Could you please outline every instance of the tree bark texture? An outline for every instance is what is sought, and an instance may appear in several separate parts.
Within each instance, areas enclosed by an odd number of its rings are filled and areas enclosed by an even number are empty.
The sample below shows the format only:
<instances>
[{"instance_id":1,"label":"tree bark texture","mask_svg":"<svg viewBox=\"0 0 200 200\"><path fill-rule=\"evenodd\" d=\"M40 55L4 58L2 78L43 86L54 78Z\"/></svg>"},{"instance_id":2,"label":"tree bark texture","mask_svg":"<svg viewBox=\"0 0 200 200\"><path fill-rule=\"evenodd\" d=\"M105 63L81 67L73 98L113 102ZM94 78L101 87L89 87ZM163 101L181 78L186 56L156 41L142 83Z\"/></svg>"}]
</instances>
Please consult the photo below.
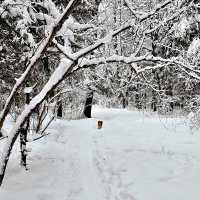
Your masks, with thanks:
<instances>
[{"instance_id":1,"label":"tree bark texture","mask_svg":"<svg viewBox=\"0 0 200 200\"><path fill-rule=\"evenodd\" d=\"M27 149L26 147L27 137L30 121L30 117L28 117L26 122L23 128L21 128L20 133L20 143L21 157L21 161L20 163L22 167L23 165L26 169L27 163ZM30 93L26 93L26 104L27 106L30 102ZM28 87L29 87L29 84L25 85Z\"/></svg>"},{"instance_id":2,"label":"tree bark texture","mask_svg":"<svg viewBox=\"0 0 200 200\"><path fill-rule=\"evenodd\" d=\"M91 91L87 93L85 106L84 110L84 114L87 118L91 118L92 105L93 99L93 91Z\"/></svg>"}]
</instances>

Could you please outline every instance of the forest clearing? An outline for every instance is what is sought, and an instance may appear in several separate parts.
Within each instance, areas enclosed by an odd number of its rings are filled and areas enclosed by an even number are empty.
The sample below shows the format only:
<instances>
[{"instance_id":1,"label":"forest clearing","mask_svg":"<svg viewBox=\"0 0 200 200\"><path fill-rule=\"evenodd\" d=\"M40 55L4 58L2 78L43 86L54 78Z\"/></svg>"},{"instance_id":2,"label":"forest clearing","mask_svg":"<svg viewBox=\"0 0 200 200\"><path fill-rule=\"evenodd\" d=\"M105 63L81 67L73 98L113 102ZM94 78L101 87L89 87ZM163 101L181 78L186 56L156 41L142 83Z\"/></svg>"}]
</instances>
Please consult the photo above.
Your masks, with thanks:
<instances>
[{"instance_id":1,"label":"forest clearing","mask_svg":"<svg viewBox=\"0 0 200 200\"><path fill-rule=\"evenodd\" d=\"M11 159L6 175L4 184L0 191L0 198L6 200L20 199L39 200L95 200L153 200L157 199L162 200L199 200L200 194L199 186L200 182L200 136L199 131L190 129L190 124L187 119L169 118L160 118L155 114L144 113L136 111L113 109L94 108L91 119L75 120L70 121L58 119L54 120L48 129L49 135L29 145L32 150L29 154L28 161L28 171L24 170L18 163L19 157L19 147L18 142L14 148L15 152ZM102 129L98 129L97 123L100 118L104 121Z\"/></svg>"}]
</instances>

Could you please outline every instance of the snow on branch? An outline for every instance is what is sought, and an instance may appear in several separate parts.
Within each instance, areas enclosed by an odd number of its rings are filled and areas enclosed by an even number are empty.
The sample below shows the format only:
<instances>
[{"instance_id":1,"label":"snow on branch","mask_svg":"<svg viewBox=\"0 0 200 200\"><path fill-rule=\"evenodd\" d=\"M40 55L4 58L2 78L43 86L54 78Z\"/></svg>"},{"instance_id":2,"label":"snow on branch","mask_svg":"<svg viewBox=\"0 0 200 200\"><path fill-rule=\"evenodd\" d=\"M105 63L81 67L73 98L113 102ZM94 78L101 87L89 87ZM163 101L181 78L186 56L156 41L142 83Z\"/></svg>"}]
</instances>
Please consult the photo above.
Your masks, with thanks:
<instances>
[{"instance_id":1,"label":"snow on branch","mask_svg":"<svg viewBox=\"0 0 200 200\"><path fill-rule=\"evenodd\" d=\"M75 60L75 56L74 58L73 54L70 53L67 49L67 48L62 45L58 43L56 39L53 39L53 42L61 53L65 55L68 59L73 60Z\"/></svg>"},{"instance_id":2,"label":"snow on branch","mask_svg":"<svg viewBox=\"0 0 200 200\"><path fill-rule=\"evenodd\" d=\"M152 10L148 13L144 14L143 15L139 17L140 21L141 22L147 19L148 18L150 18L152 16L158 11L164 8L169 4L173 2L175 2L175 0L168 0L164 2L160 4L159 4Z\"/></svg>"},{"instance_id":3,"label":"snow on branch","mask_svg":"<svg viewBox=\"0 0 200 200\"><path fill-rule=\"evenodd\" d=\"M125 0L125 2L127 6L135 17L141 22L155 14L155 13L165 7L169 4L173 2L175 2L175 0L168 0L162 3L157 5L156 8L155 8L151 11L148 13L140 13L135 10L131 4L132 3L128 0Z\"/></svg>"},{"instance_id":4,"label":"snow on branch","mask_svg":"<svg viewBox=\"0 0 200 200\"><path fill-rule=\"evenodd\" d=\"M137 10L136 12L135 10L131 4L132 3L128 0L125 0L126 5L130 10L135 17L139 19L141 16L142 15L138 14Z\"/></svg>"},{"instance_id":5,"label":"snow on branch","mask_svg":"<svg viewBox=\"0 0 200 200\"><path fill-rule=\"evenodd\" d=\"M52 23L51 27L50 31L51 30L47 38L44 39L37 50L34 55L31 59L30 62L25 71L17 81L11 92L11 93L7 99L3 110L2 111L0 115L0 130L4 122L5 118L9 111L13 100L17 92L26 80L31 74L36 66L38 64L41 57L46 51L49 45L53 39L57 32L65 21L69 16L74 8L79 4L80 0L71 0L65 10L54 23Z\"/></svg>"},{"instance_id":6,"label":"snow on branch","mask_svg":"<svg viewBox=\"0 0 200 200\"><path fill-rule=\"evenodd\" d=\"M151 55L148 54L143 56L135 57L135 54L130 55L132 56L127 57L125 56L113 55L107 58L103 57L91 59L90 60L85 58L83 59L81 59L80 58L78 67L81 68L87 66L89 66L103 64L111 62L122 62L126 64L130 64L135 62L148 61L152 61L169 62L173 62L169 59L165 59L161 57L155 57Z\"/></svg>"},{"instance_id":7,"label":"snow on branch","mask_svg":"<svg viewBox=\"0 0 200 200\"><path fill-rule=\"evenodd\" d=\"M84 57L84 56L98 48L107 43L111 41L113 37L114 37L120 33L130 28L134 25L135 21L136 20L130 20L130 22L124 24L116 30L114 31L112 31L103 38L99 39L96 43L85 48L80 50L80 51L73 54L69 53L68 49L65 47L59 44L57 41L53 40L54 43L57 47L68 59L72 60L76 60L80 58L80 57ZM173 1L174 0L169 0L165 2L161 4L160 4L148 14L143 14L140 18L140 22L141 22L149 18L153 15L159 10L163 8L167 5Z\"/></svg>"},{"instance_id":8,"label":"snow on branch","mask_svg":"<svg viewBox=\"0 0 200 200\"><path fill-rule=\"evenodd\" d=\"M153 32L162 26L163 26L168 22L174 19L175 18L180 16L181 14L182 13L188 9L185 7L184 7L178 11L174 14L170 16L162 21L156 26L152 29L146 30L145 33L146 34L152 33Z\"/></svg>"},{"instance_id":9,"label":"snow on branch","mask_svg":"<svg viewBox=\"0 0 200 200\"><path fill-rule=\"evenodd\" d=\"M134 25L135 25L135 20L130 20L129 22L124 24L116 30L115 31L111 31L108 35L101 39L100 39L95 43L94 44L87 47L74 54L76 58L79 58L84 56L96 49L100 47L106 43L110 42L112 39L112 38L116 36L122 32L130 28ZM150 12L148 14L144 14L141 16L140 17L139 23L144 22L142 21L146 20L155 14L155 13L169 4L175 0L169 0L165 2L161 4L160 4Z\"/></svg>"},{"instance_id":10,"label":"snow on branch","mask_svg":"<svg viewBox=\"0 0 200 200\"><path fill-rule=\"evenodd\" d=\"M58 18L60 16L60 12L59 11L56 7L53 1L52 3L52 0L45 0L42 2L35 2L35 4L44 8L45 8L50 11L51 15L55 18Z\"/></svg>"},{"instance_id":11,"label":"snow on branch","mask_svg":"<svg viewBox=\"0 0 200 200\"><path fill-rule=\"evenodd\" d=\"M136 67L138 68L136 69L134 69L137 74L145 71L148 70L159 68L162 68L170 65L177 66L183 71L193 78L200 80L200 76L197 74L200 74L200 70L195 70L195 66L189 65L187 63L187 65L182 62L176 58L165 59L165 58L160 57L156 57L152 55L146 54L148 55L140 56L136 57L135 54L132 54L132 55L128 57L116 55L113 55L107 58L103 57L91 59L85 59L87 58L80 59L76 68L74 68L74 71L76 71L82 68L86 68L102 64L116 62L121 62L127 64L131 64L131 67L133 63L143 62L145 61L158 62L160 63L153 66L147 66L143 68Z\"/></svg>"}]
</instances>

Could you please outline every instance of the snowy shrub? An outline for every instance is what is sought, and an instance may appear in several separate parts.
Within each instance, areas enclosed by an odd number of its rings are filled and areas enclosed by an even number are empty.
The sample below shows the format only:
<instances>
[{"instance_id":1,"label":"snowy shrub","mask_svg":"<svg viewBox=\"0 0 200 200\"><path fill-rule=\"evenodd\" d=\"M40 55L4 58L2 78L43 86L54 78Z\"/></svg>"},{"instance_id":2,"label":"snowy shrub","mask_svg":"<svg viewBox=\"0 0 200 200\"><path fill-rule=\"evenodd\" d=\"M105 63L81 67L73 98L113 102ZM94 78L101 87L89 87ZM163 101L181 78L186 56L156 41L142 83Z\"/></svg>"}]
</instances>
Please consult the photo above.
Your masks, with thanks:
<instances>
[{"instance_id":1,"label":"snowy shrub","mask_svg":"<svg viewBox=\"0 0 200 200\"><path fill-rule=\"evenodd\" d=\"M187 53L188 58L190 58L193 63L198 60L198 58L200 54L200 39L197 37L195 37L189 47Z\"/></svg>"},{"instance_id":2,"label":"snowy shrub","mask_svg":"<svg viewBox=\"0 0 200 200\"><path fill-rule=\"evenodd\" d=\"M186 35L188 29L189 31L190 27L190 21L185 17L183 17L180 22L176 25L175 30L175 37L180 38L184 38Z\"/></svg>"}]
</instances>

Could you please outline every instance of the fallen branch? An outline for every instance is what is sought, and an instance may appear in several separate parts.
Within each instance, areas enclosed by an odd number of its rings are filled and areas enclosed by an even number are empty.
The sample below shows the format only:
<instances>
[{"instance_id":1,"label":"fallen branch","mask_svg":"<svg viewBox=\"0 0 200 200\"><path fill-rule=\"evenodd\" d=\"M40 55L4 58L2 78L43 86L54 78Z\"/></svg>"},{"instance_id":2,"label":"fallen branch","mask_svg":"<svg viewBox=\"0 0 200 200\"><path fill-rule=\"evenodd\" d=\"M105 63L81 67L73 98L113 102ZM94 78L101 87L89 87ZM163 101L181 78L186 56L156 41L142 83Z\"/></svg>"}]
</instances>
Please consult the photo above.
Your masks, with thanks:
<instances>
[{"instance_id":1,"label":"fallen branch","mask_svg":"<svg viewBox=\"0 0 200 200\"><path fill-rule=\"evenodd\" d=\"M51 133L48 133L44 134L46 133L42 134L41 136L35 138L29 139L25 142L32 142L40 139L44 137L45 136L49 135Z\"/></svg>"}]
</instances>

